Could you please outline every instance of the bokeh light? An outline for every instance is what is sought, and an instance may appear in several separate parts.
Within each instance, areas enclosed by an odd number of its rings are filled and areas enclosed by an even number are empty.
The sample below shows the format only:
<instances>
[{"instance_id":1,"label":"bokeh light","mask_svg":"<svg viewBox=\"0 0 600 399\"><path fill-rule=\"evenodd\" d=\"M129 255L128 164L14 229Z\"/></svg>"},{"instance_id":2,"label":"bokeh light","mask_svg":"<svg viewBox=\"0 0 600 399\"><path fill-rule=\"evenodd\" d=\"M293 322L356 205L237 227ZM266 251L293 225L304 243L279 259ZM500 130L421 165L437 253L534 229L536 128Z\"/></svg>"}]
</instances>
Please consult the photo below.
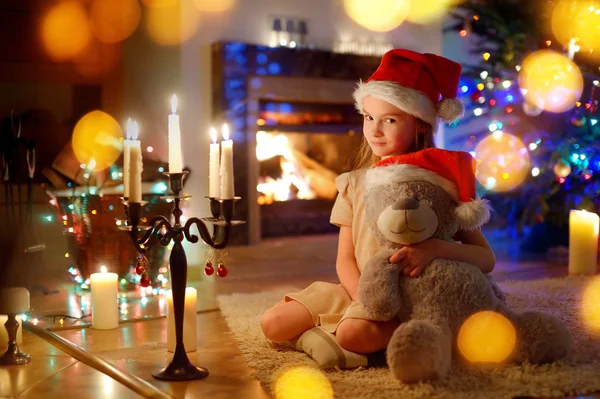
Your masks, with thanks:
<instances>
[{"instance_id":1,"label":"bokeh light","mask_svg":"<svg viewBox=\"0 0 600 399\"><path fill-rule=\"evenodd\" d=\"M303 366L299 366L286 371L278 378L275 384L275 399L303 399L307 398L316 399L332 399L334 396L331 384L325 375L319 370L313 367Z\"/></svg>"},{"instance_id":2,"label":"bokeh light","mask_svg":"<svg viewBox=\"0 0 600 399\"><path fill-rule=\"evenodd\" d=\"M196 31L200 20L200 11L194 5L191 0L176 0L173 5L159 8L157 7L148 8L145 23L145 29L152 40L156 43L162 45L177 45L182 43L191 38Z\"/></svg>"},{"instance_id":3,"label":"bokeh light","mask_svg":"<svg viewBox=\"0 0 600 399\"><path fill-rule=\"evenodd\" d=\"M597 50L600 46L600 8L596 7L590 2L580 2L569 0L562 0L556 6L552 15L552 30L559 42L565 46L568 45L571 39L576 39L576 43L584 50Z\"/></svg>"},{"instance_id":4,"label":"bokeh light","mask_svg":"<svg viewBox=\"0 0 600 399\"><path fill-rule=\"evenodd\" d=\"M178 2L180 0L142 0L142 4L149 8L157 8L170 7L175 6Z\"/></svg>"},{"instance_id":5,"label":"bokeh light","mask_svg":"<svg viewBox=\"0 0 600 399\"><path fill-rule=\"evenodd\" d=\"M344 0L343 5L345 10L349 17L359 24L372 31L383 32L389 31L397 27L404 22L408 15L410 8L410 0L371 0L367 1L361 0Z\"/></svg>"},{"instance_id":6,"label":"bokeh light","mask_svg":"<svg viewBox=\"0 0 600 399\"><path fill-rule=\"evenodd\" d=\"M458 336L458 348L461 354L469 361L475 363L500 363L507 359L513 351L516 343L516 331L513 325L507 318L500 314L492 311L483 311L474 314L467 319L460 328Z\"/></svg>"},{"instance_id":7,"label":"bokeh light","mask_svg":"<svg viewBox=\"0 0 600 399\"><path fill-rule=\"evenodd\" d=\"M205 12L221 12L226 11L232 8L235 4L235 0L193 0L194 3L199 10Z\"/></svg>"},{"instance_id":8,"label":"bokeh light","mask_svg":"<svg viewBox=\"0 0 600 399\"><path fill-rule=\"evenodd\" d=\"M117 121L110 115L102 111L96 110L84 115L77 123L73 131L72 142L74 153L80 163L88 165L93 160L95 164L94 170L101 170L105 169L114 163L119 156L122 150L122 145L120 140L123 135L122 129Z\"/></svg>"},{"instance_id":9,"label":"bokeh light","mask_svg":"<svg viewBox=\"0 0 600 399\"><path fill-rule=\"evenodd\" d=\"M81 75L88 77L98 77L103 76L114 69L118 64L121 58L121 47L117 44L112 44L102 43L97 40L93 40L85 52L74 58L73 61L75 68Z\"/></svg>"},{"instance_id":10,"label":"bokeh light","mask_svg":"<svg viewBox=\"0 0 600 399\"><path fill-rule=\"evenodd\" d=\"M130 36L136 29L140 23L141 15L141 7L138 0L95 0L92 4L90 10L90 17L93 31L99 40L106 43L115 43L123 40Z\"/></svg>"},{"instance_id":11,"label":"bokeh light","mask_svg":"<svg viewBox=\"0 0 600 399\"><path fill-rule=\"evenodd\" d=\"M527 56L522 65L518 79L520 88L524 95L526 101L549 112L564 112L574 107L581 96L583 88L583 80L582 75L577 65L563 55L550 50L539 50Z\"/></svg>"},{"instance_id":12,"label":"bokeh light","mask_svg":"<svg viewBox=\"0 0 600 399\"><path fill-rule=\"evenodd\" d=\"M77 1L65 1L56 4L46 12L42 20L41 27L41 38L43 46L46 51L51 58L57 61L63 61L68 60L84 52L90 43L92 38L90 23L85 10L81 2Z\"/></svg>"},{"instance_id":13,"label":"bokeh light","mask_svg":"<svg viewBox=\"0 0 600 399\"><path fill-rule=\"evenodd\" d=\"M502 192L509 191L519 186L524 180L528 174L530 164L528 151L523 142L516 136L497 130L479 142L474 150L477 161L477 165L476 178L485 188L491 191Z\"/></svg>"},{"instance_id":14,"label":"bokeh light","mask_svg":"<svg viewBox=\"0 0 600 399\"><path fill-rule=\"evenodd\" d=\"M595 334L600 335L600 277L596 276L587 284L582 297L581 306L581 314L587 328Z\"/></svg>"},{"instance_id":15,"label":"bokeh light","mask_svg":"<svg viewBox=\"0 0 600 399\"><path fill-rule=\"evenodd\" d=\"M438 20L445 16L450 6L457 2L454 0L430 0L426 1L418 0L411 0L410 9L406 19L414 23L425 24L433 22Z\"/></svg>"}]
</instances>

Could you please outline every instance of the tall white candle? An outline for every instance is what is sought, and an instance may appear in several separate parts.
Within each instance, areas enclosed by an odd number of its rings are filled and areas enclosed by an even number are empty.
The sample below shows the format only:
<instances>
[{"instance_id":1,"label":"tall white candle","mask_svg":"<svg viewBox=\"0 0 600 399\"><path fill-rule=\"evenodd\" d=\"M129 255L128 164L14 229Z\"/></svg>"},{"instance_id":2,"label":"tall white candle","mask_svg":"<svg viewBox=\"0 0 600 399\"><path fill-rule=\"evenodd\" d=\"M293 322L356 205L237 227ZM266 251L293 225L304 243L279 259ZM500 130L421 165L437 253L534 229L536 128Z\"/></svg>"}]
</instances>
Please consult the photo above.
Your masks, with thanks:
<instances>
[{"instance_id":1,"label":"tall white candle","mask_svg":"<svg viewBox=\"0 0 600 399\"><path fill-rule=\"evenodd\" d=\"M100 273L94 273L90 275L91 289L92 328L101 330L105 330L117 328L119 323L118 296L118 277L117 273L108 273L106 267L102 265Z\"/></svg>"},{"instance_id":2,"label":"tall white candle","mask_svg":"<svg viewBox=\"0 0 600 399\"><path fill-rule=\"evenodd\" d=\"M224 124L222 130L223 140L221 144L221 163L220 167L221 181L221 198L226 199L232 199L234 196L234 186L233 163L233 141L229 137L229 129L226 123Z\"/></svg>"},{"instance_id":3,"label":"tall white candle","mask_svg":"<svg viewBox=\"0 0 600 399\"><path fill-rule=\"evenodd\" d=\"M124 197L127 198L129 197L130 171L130 151L133 141L131 136L133 127L133 121L129 117L126 126L126 138L123 144L123 183Z\"/></svg>"},{"instance_id":4,"label":"tall white candle","mask_svg":"<svg viewBox=\"0 0 600 399\"><path fill-rule=\"evenodd\" d=\"M6 315L0 315L0 353L4 353L4 352L8 346L8 333L4 325L8 318ZM16 319L19 324L17 332L16 342L19 346L23 341L22 328L22 321L20 316L16 316Z\"/></svg>"},{"instance_id":5,"label":"tall white candle","mask_svg":"<svg viewBox=\"0 0 600 399\"><path fill-rule=\"evenodd\" d=\"M220 170L220 146L217 140L217 132L215 128L211 126L210 134L212 141L210 145L209 162L209 197L216 198L220 197L220 180L219 176Z\"/></svg>"},{"instance_id":6,"label":"tall white candle","mask_svg":"<svg viewBox=\"0 0 600 399\"><path fill-rule=\"evenodd\" d=\"M138 139L139 130L139 126L137 122L133 121L127 135L130 133L131 140L129 151L129 184L128 195L129 201L138 203L142 201L142 178L141 178L143 167L141 143Z\"/></svg>"},{"instance_id":7,"label":"tall white candle","mask_svg":"<svg viewBox=\"0 0 600 399\"><path fill-rule=\"evenodd\" d=\"M176 113L177 107L177 98L174 94L171 101L171 106L172 114L169 115L168 122L168 129L169 159L168 157L169 165L169 173L181 173L183 163L182 158L182 154L180 132L179 117Z\"/></svg>"},{"instance_id":8,"label":"tall white candle","mask_svg":"<svg viewBox=\"0 0 600 399\"><path fill-rule=\"evenodd\" d=\"M598 240L600 220L599 215L583 210L571 210L569 220L569 264L568 266L569 274L580 274L591 275L596 273L598 261Z\"/></svg>"},{"instance_id":9,"label":"tall white candle","mask_svg":"<svg viewBox=\"0 0 600 399\"><path fill-rule=\"evenodd\" d=\"M187 287L185 293L184 319L183 326L183 341L186 352L194 352L197 348L197 325L196 321L197 313L197 290L191 287ZM166 291L167 305L167 348L169 352L174 352L176 344L175 325L172 290Z\"/></svg>"}]
</instances>

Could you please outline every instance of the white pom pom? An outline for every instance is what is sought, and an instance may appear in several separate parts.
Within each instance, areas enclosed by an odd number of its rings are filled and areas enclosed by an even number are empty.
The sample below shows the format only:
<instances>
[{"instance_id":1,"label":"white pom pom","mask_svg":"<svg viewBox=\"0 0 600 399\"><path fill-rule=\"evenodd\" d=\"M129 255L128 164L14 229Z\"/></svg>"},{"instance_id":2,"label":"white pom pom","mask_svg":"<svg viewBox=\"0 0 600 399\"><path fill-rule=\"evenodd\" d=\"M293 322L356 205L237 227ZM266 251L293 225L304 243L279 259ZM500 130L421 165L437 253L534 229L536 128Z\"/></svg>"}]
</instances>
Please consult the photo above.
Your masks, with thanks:
<instances>
[{"instance_id":1,"label":"white pom pom","mask_svg":"<svg viewBox=\"0 0 600 399\"><path fill-rule=\"evenodd\" d=\"M443 99L438 105L438 114L442 120L446 122L451 123L458 119L462 117L464 113L464 106L460 100L456 99Z\"/></svg>"}]
</instances>

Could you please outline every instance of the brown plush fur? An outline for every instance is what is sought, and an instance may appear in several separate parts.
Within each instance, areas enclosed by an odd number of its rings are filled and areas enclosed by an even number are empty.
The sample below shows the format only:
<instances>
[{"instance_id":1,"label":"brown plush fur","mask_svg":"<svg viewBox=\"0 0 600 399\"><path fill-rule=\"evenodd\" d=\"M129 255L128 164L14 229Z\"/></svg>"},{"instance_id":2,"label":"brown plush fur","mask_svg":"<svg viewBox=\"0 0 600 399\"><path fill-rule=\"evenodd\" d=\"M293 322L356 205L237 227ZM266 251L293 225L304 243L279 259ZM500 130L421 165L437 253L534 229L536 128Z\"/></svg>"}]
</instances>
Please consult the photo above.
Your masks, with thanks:
<instances>
[{"instance_id":1,"label":"brown plush fur","mask_svg":"<svg viewBox=\"0 0 600 399\"><path fill-rule=\"evenodd\" d=\"M445 377L453 361L458 359L456 340L460 327L467 318L478 311L491 310L502 314L512 322L517 332L517 344L508 361L528 361L532 363L543 363L555 361L566 356L572 345L572 339L568 329L557 319L541 312L514 313L506 306L503 294L490 277L471 264L435 258L416 279L402 276L397 265L389 264L388 258L403 245L385 238L391 233L380 231L379 215L385 212L393 220L386 220L386 226L400 226L397 231L411 225L411 213L420 209L397 210L400 200L410 198L418 200L421 208L430 207L436 213L438 225L432 237L451 241L458 227L453 215L457 205L444 190L428 182L402 182L373 188L366 195L368 220L382 249L365 266L359 282L359 299L376 320L399 318L403 321L394 334L388 346L387 355L388 364L394 376L401 381L408 383Z\"/></svg>"}]
</instances>

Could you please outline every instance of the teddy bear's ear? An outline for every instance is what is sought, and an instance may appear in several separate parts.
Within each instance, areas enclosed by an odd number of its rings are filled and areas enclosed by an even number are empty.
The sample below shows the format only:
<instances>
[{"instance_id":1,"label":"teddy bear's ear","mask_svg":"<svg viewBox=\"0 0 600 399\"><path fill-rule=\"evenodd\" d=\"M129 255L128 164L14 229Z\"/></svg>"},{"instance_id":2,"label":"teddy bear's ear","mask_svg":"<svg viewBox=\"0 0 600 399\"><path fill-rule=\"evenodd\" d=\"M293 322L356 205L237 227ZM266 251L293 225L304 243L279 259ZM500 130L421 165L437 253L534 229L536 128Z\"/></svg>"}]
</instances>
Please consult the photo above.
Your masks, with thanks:
<instances>
[{"instance_id":1,"label":"teddy bear's ear","mask_svg":"<svg viewBox=\"0 0 600 399\"><path fill-rule=\"evenodd\" d=\"M472 200L468 202L461 202L455 211L458 224L465 230L474 230L479 228L489 221L491 208L488 200L477 198L479 199Z\"/></svg>"}]
</instances>

